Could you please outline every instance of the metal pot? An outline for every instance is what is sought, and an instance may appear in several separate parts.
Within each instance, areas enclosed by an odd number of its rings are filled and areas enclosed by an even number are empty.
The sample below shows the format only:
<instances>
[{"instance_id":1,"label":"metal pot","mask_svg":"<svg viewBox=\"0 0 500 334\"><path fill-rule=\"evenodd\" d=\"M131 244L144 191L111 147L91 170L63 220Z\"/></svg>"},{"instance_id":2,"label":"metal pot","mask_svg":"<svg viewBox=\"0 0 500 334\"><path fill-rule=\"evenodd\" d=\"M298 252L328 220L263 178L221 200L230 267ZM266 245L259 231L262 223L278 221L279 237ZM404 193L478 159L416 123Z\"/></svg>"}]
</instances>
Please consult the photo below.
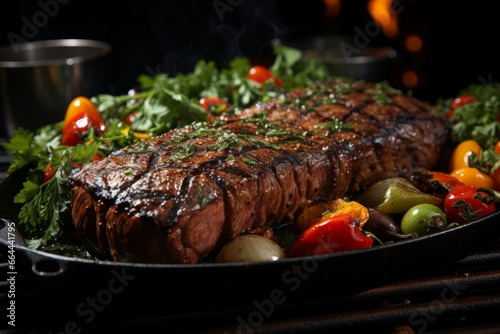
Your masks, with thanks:
<instances>
[{"instance_id":1,"label":"metal pot","mask_svg":"<svg viewBox=\"0 0 500 334\"><path fill-rule=\"evenodd\" d=\"M0 48L0 86L1 106L3 110L6 132L10 136L16 128L21 127L33 131L46 124L54 123L63 119L66 108L73 98L80 95L90 97L106 91L106 84L109 80L108 69L108 56L111 51L111 46L104 42L94 40L78 39L61 39L30 42Z\"/></svg>"},{"instance_id":2,"label":"metal pot","mask_svg":"<svg viewBox=\"0 0 500 334\"><path fill-rule=\"evenodd\" d=\"M282 43L302 50L304 59L315 59L326 65L331 75L338 77L347 77L359 80L364 80L370 82L380 82L389 79L392 68L398 57L398 52L394 49L390 47L374 45L367 43L360 46L354 38L345 36L321 36L297 41L285 41Z\"/></svg>"},{"instance_id":3,"label":"metal pot","mask_svg":"<svg viewBox=\"0 0 500 334\"><path fill-rule=\"evenodd\" d=\"M388 79L390 62L396 57L396 51L388 47L367 47L363 49L358 49L358 52L344 53L336 49L328 50L308 50L304 53L306 58L314 58L318 59L326 65L333 76L348 77L358 80L363 80L371 82L379 82Z\"/></svg>"}]
</instances>

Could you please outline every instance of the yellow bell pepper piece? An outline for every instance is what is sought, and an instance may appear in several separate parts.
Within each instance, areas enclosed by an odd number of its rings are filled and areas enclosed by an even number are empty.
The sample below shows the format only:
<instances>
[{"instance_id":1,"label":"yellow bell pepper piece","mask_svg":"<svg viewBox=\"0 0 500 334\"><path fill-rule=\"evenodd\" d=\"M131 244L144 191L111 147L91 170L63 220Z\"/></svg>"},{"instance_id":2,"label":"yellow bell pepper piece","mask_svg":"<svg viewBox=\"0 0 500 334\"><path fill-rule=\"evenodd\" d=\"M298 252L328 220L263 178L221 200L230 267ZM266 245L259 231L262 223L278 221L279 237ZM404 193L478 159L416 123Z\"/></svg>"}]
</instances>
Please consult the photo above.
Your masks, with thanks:
<instances>
[{"instance_id":1,"label":"yellow bell pepper piece","mask_svg":"<svg viewBox=\"0 0 500 334\"><path fill-rule=\"evenodd\" d=\"M369 217L368 208L355 201L348 201L339 198L325 203L316 204L305 208L297 218L296 222L300 229L304 231L308 228L322 220L327 218L346 213L352 216L353 218L358 220L361 228L366 223Z\"/></svg>"},{"instance_id":2,"label":"yellow bell pepper piece","mask_svg":"<svg viewBox=\"0 0 500 334\"><path fill-rule=\"evenodd\" d=\"M139 139L147 139L152 137L149 134L137 132L132 132L135 137ZM129 126L125 126L122 130L119 131L124 135L128 135L130 131L131 131Z\"/></svg>"}]
</instances>

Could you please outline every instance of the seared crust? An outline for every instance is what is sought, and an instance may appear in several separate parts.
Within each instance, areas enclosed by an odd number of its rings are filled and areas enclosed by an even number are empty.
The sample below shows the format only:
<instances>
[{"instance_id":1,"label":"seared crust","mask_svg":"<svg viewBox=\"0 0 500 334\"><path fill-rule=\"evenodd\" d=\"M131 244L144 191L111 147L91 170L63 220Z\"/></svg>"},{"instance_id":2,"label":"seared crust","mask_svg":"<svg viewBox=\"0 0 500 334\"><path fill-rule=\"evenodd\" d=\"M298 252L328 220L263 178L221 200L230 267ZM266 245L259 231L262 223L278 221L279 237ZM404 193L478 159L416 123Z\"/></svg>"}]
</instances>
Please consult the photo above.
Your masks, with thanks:
<instances>
[{"instance_id":1,"label":"seared crust","mask_svg":"<svg viewBox=\"0 0 500 334\"><path fill-rule=\"evenodd\" d=\"M444 150L449 130L444 119L435 115L431 107L416 99L378 84L337 80L296 91L245 110L237 117L221 117L211 124L195 124L131 146L115 152L106 159L89 164L71 175L73 221L84 242L93 253L120 261L160 263L197 263L228 240L248 230L268 224L274 226L293 220L302 206L310 202L353 195L383 178L409 175L416 166L431 169L436 166Z\"/></svg>"}]
</instances>

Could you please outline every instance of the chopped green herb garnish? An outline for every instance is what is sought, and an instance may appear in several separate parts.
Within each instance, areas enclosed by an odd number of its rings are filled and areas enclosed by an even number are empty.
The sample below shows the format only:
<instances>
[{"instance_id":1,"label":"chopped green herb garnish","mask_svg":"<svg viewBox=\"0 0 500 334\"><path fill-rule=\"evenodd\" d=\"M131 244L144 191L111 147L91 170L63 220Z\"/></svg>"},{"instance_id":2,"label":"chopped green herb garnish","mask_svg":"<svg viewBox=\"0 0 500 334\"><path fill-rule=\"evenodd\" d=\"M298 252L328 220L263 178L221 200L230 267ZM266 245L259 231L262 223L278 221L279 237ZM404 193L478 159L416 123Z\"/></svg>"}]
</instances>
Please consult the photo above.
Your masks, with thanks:
<instances>
[{"instance_id":1,"label":"chopped green herb garnish","mask_svg":"<svg viewBox=\"0 0 500 334\"><path fill-rule=\"evenodd\" d=\"M181 144L181 145L177 153L170 157L170 160L174 161L183 160L195 154L196 152L196 147L195 145L191 143L186 143L188 144Z\"/></svg>"},{"instance_id":2,"label":"chopped green herb garnish","mask_svg":"<svg viewBox=\"0 0 500 334\"><path fill-rule=\"evenodd\" d=\"M373 100L379 104L381 105L390 104L394 101L382 91L377 91L373 93Z\"/></svg>"},{"instance_id":3,"label":"chopped green herb garnish","mask_svg":"<svg viewBox=\"0 0 500 334\"><path fill-rule=\"evenodd\" d=\"M377 86L383 91L385 91L397 94L402 94L402 91L393 87L386 81L383 81L377 84Z\"/></svg>"},{"instance_id":4,"label":"chopped green herb garnish","mask_svg":"<svg viewBox=\"0 0 500 334\"><path fill-rule=\"evenodd\" d=\"M348 83L341 83L333 85L333 89L339 94L343 94L342 95L354 92L356 91L354 87Z\"/></svg>"},{"instance_id":5,"label":"chopped green herb garnish","mask_svg":"<svg viewBox=\"0 0 500 334\"><path fill-rule=\"evenodd\" d=\"M316 125L315 128L324 129L330 130L336 132L347 130L350 130L352 127L350 125L346 124L339 120L338 119L334 119L334 120L324 123Z\"/></svg>"},{"instance_id":6,"label":"chopped green herb garnish","mask_svg":"<svg viewBox=\"0 0 500 334\"><path fill-rule=\"evenodd\" d=\"M242 161L248 164L253 165L257 164L257 162L256 161L249 158L244 157L243 156Z\"/></svg>"}]
</instances>

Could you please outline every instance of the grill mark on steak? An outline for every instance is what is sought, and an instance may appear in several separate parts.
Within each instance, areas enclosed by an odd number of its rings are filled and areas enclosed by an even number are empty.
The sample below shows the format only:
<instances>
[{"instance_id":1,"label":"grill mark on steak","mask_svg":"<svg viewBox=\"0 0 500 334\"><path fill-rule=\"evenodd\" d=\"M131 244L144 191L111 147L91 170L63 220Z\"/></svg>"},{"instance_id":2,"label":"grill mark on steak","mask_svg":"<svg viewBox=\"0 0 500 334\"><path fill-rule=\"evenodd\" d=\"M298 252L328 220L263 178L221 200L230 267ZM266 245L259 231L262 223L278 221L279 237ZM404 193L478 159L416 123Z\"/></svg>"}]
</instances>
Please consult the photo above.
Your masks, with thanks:
<instances>
[{"instance_id":1,"label":"grill mark on steak","mask_svg":"<svg viewBox=\"0 0 500 334\"><path fill-rule=\"evenodd\" d=\"M169 263L197 263L228 240L248 230L267 225L277 225L294 219L302 206L317 200L323 201L354 194L385 177L408 175L414 167L431 168L435 166L444 147L448 132L445 120L432 114L431 108L417 99L368 83L339 80L296 91L245 110L238 116L221 116L214 125L194 124L112 153L108 158L88 165L70 175L72 190L72 215L76 229L91 252L100 256L122 261ZM322 126L337 120L350 126L338 129ZM382 92L385 103L378 101Z\"/></svg>"}]
</instances>

